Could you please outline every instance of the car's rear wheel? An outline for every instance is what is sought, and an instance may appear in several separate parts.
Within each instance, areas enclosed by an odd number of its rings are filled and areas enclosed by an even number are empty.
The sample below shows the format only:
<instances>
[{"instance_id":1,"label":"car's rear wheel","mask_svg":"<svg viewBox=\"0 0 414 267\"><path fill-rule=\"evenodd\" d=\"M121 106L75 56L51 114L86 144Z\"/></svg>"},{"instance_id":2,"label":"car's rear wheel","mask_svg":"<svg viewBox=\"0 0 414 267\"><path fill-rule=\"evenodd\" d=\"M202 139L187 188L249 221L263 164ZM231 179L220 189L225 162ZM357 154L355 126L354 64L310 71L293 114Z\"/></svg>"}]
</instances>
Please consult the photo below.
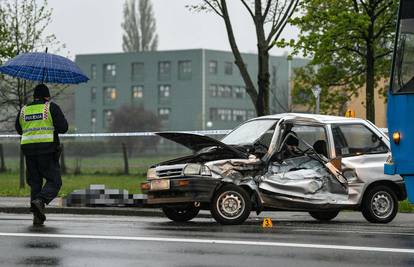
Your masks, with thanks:
<instances>
[{"instance_id":1,"label":"car's rear wheel","mask_svg":"<svg viewBox=\"0 0 414 267\"><path fill-rule=\"evenodd\" d=\"M366 220L373 223L388 223L392 221L395 217L398 211L398 201L396 195L393 190L388 187L380 185L374 187L367 192L366 192L362 201L362 205L361 207L362 213Z\"/></svg>"},{"instance_id":2,"label":"car's rear wheel","mask_svg":"<svg viewBox=\"0 0 414 267\"><path fill-rule=\"evenodd\" d=\"M196 207L192 204L185 204L187 205L177 206L166 206L162 207L162 209L164 213L170 220L178 222L184 222L189 221L197 216L200 210L200 209Z\"/></svg>"},{"instance_id":3,"label":"car's rear wheel","mask_svg":"<svg viewBox=\"0 0 414 267\"><path fill-rule=\"evenodd\" d=\"M321 221L329 221L333 219L339 214L339 210L335 210L337 211L332 211L314 212L309 212L310 215L315 219Z\"/></svg>"},{"instance_id":4,"label":"car's rear wheel","mask_svg":"<svg viewBox=\"0 0 414 267\"><path fill-rule=\"evenodd\" d=\"M248 193L242 188L238 186L232 184L228 184L219 189L214 196L211 206L211 213L214 219L219 223L225 225L233 225L242 223L249 217L251 209L251 202Z\"/></svg>"}]
</instances>

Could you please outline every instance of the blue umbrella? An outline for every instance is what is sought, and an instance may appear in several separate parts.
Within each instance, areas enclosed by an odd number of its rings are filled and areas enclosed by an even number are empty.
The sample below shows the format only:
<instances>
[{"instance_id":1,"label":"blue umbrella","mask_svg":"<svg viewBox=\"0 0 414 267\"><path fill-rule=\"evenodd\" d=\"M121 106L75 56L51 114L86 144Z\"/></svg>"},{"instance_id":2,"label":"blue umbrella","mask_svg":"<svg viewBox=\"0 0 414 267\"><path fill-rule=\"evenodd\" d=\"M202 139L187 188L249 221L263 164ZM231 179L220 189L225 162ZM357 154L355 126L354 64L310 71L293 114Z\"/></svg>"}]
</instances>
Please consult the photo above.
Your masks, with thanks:
<instances>
[{"instance_id":1,"label":"blue umbrella","mask_svg":"<svg viewBox=\"0 0 414 267\"><path fill-rule=\"evenodd\" d=\"M45 83L68 84L76 84L89 81L89 79L74 62L64 57L47 53L34 52L30 53L21 54L7 61L4 65L0 66L0 72L9 75L13 77Z\"/></svg>"}]
</instances>

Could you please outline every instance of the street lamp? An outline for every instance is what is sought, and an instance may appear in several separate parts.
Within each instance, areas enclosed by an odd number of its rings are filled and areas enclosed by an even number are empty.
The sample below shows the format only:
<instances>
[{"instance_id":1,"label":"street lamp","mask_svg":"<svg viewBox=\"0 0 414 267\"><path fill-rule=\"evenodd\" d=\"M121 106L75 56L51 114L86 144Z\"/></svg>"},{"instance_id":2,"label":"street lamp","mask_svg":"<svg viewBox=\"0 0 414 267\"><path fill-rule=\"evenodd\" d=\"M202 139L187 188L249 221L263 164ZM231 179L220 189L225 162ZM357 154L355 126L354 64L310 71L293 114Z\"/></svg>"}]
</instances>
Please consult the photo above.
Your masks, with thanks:
<instances>
[{"instance_id":1,"label":"street lamp","mask_svg":"<svg viewBox=\"0 0 414 267\"><path fill-rule=\"evenodd\" d=\"M312 88L312 91L316 99L316 114L319 114L320 112L320 99L321 87L318 85L316 85L316 86Z\"/></svg>"}]
</instances>

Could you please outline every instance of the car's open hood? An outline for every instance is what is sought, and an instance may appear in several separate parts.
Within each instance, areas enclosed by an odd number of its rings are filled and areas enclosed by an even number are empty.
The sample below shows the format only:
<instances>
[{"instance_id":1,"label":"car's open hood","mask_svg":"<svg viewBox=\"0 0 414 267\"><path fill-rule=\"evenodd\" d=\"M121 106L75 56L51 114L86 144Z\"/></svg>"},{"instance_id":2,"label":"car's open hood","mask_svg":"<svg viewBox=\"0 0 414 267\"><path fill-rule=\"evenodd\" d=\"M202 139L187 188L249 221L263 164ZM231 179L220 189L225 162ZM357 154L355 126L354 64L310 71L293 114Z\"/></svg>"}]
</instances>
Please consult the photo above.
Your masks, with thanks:
<instances>
[{"instance_id":1,"label":"car's open hood","mask_svg":"<svg viewBox=\"0 0 414 267\"><path fill-rule=\"evenodd\" d=\"M195 152L207 147L211 147L215 146L233 153L237 156L241 158L248 158L248 154L239 150L210 137L201 135L187 133L179 132L159 132L154 134L157 135L177 143L182 145L190 149Z\"/></svg>"}]
</instances>

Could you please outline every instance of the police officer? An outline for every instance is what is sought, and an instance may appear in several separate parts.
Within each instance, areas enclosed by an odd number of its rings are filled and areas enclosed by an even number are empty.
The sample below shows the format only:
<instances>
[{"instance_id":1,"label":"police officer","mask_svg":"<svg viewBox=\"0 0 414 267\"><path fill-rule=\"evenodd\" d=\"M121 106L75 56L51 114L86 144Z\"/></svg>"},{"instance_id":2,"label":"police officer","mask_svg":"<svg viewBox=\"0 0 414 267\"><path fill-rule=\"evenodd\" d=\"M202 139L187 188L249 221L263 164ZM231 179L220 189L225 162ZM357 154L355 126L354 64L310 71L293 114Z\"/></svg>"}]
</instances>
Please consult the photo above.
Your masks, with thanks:
<instances>
[{"instance_id":1,"label":"police officer","mask_svg":"<svg viewBox=\"0 0 414 267\"><path fill-rule=\"evenodd\" d=\"M33 225L42 225L46 219L45 212L45 204L49 204L58 194L62 184L59 161L60 151L60 144L58 134L67 132L68 128L68 124L60 108L57 104L50 102L50 93L48 87L43 84L39 84L34 89L34 101L22 108L17 116L15 126L16 130L21 136L21 148L26 159L27 175L27 183L31 188L31 207L30 209L33 214ZM43 179L47 182L43 186Z\"/></svg>"}]
</instances>

